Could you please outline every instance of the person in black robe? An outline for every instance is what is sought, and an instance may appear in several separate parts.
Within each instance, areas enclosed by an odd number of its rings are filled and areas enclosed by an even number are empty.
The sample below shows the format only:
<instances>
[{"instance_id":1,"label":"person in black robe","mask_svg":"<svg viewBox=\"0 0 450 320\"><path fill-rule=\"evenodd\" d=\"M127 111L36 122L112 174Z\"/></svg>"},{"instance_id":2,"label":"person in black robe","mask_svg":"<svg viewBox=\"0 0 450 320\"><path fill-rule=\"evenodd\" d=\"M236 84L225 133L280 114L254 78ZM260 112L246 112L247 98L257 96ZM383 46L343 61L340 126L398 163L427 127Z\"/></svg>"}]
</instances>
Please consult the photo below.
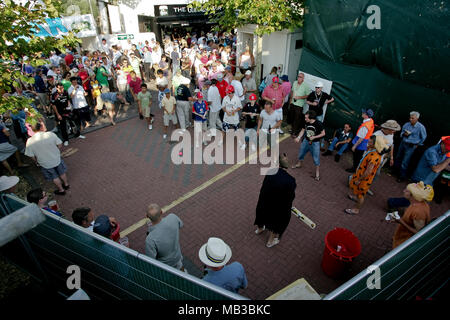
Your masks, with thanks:
<instances>
[{"instance_id":1,"label":"person in black robe","mask_svg":"<svg viewBox=\"0 0 450 320\"><path fill-rule=\"evenodd\" d=\"M259 234L266 230L270 231L269 239L266 246L270 248L279 243L281 237L290 222L292 204L295 197L296 181L286 170L288 167L288 161L285 153L280 158L279 163L279 167L275 175L266 175L262 185L256 210L256 216L254 224L259 228L254 233Z\"/></svg>"}]
</instances>

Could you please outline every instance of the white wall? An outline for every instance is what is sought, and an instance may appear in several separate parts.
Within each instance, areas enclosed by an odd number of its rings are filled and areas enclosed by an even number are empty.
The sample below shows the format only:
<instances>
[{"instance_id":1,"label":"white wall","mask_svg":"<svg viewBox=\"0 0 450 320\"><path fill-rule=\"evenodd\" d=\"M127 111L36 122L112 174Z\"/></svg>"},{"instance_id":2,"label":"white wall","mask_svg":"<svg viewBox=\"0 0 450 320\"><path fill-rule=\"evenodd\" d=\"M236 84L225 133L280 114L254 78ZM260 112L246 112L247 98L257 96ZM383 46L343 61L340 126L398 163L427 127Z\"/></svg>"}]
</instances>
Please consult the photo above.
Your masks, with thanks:
<instances>
[{"instance_id":1,"label":"white wall","mask_svg":"<svg viewBox=\"0 0 450 320\"><path fill-rule=\"evenodd\" d=\"M82 48L91 51L97 50L101 49L101 41L104 37L110 46L116 44L118 44L125 48L127 47L127 40L118 40L117 35L106 34L108 35L99 35L95 37L90 37L82 38ZM151 38L156 39L154 32L148 32L146 33L139 33L133 34L135 38L131 40L132 43L137 44L140 42L145 42L146 39L150 42Z\"/></svg>"},{"instance_id":2,"label":"white wall","mask_svg":"<svg viewBox=\"0 0 450 320\"><path fill-rule=\"evenodd\" d=\"M303 33L299 31L298 32L292 33L289 35L289 39L288 40L290 44L287 61L288 61L288 72L286 73L289 77L289 80L291 83L296 80L297 77L299 64L302 52L302 49L299 49L295 50L295 45L297 40L299 40L303 39Z\"/></svg>"}]
</instances>

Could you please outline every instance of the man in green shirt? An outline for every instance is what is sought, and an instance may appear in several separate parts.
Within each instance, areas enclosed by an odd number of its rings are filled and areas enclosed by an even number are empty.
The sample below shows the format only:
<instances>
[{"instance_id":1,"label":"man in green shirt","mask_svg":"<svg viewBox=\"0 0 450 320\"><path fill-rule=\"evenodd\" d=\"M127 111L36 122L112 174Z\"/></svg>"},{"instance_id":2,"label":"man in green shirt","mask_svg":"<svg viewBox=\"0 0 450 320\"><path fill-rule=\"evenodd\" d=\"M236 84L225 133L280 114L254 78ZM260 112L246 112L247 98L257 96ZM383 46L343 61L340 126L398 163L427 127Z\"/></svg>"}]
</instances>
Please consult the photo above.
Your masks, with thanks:
<instances>
[{"instance_id":1,"label":"man in green shirt","mask_svg":"<svg viewBox=\"0 0 450 320\"><path fill-rule=\"evenodd\" d=\"M102 64L100 60L99 59L96 63L96 78L98 82L102 87L101 91L102 93L109 92L109 86L108 77L109 75L106 69Z\"/></svg>"},{"instance_id":2,"label":"man in green shirt","mask_svg":"<svg viewBox=\"0 0 450 320\"><path fill-rule=\"evenodd\" d=\"M303 127L304 127L305 121L304 115L308 110L306 107L304 111L304 106L307 98L311 91L309 87L304 81L304 73L299 72L297 82L294 82L292 88L292 93L290 101L290 110L292 125L292 129L291 134L292 138L296 138Z\"/></svg>"},{"instance_id":3,"label":"man in green shirt","mask_svg":"<svg viewBox=\"0 0 450 320\"><path fill-rule=\"evenodd\" d=\"M137 96L138 104L139 114L143 116L147 121L148 126L149 130L152 130L152 124L154 120L151 116L151 112L152 96L145 83L141 84L141 92L139 92Z\"/></svg>"}]
</instances>

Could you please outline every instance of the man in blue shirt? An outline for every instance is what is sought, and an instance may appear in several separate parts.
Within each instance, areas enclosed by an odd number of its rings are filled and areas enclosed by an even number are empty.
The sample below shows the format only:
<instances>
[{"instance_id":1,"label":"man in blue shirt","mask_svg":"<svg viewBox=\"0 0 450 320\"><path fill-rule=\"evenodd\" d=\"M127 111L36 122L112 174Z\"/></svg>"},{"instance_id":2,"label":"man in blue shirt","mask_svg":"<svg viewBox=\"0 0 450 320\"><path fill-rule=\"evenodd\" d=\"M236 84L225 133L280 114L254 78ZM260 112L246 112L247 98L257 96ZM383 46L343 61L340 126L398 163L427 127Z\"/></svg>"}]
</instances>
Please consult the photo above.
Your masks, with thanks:
<instances>
[{"instance_id":1,"label":"man in blue shirt","mask_svg":"<svg viewBox=\"0 0 450 320\"><path fill-rule=\"evenodd\" d=\"M222 240L218 238L213 237L209 238L207 243L202 246L199 251L199 257L206 267L209 267L206 270L207 274L202 279L232 292L238 293L239 289L245 289L248 284L247 278L243 266L238 262L234 262L228 265L226 265L230 259L232 254L230 247Z\"/></svg>"},{"instance_id":2,"label":"man in blue shirt","mask_svg":"<svg viewBox=\"0 0 450 320\"><path fill-rule=\"evenodd\" d=\"M437 144L427 149L420 160L414 173L412 177L413 182L423 181L424 184L433 185L434 180L437 178L441 171L445 169L450 163L450 157L446 153L450 153L450 137L446 137Z\"/></svg>"},{"instance_id":3,"label":"man in blue shirt","mask_svg":"<svg viewBox=\"0 0 450 320\"><path fill-rule=\"evenodd\" d=\"M409 121L403 125L401 133L402 141L401 141L394 165L397 170L400 170L399 175L397 182L401 182L406 179L407 171L410 160L418 145L422 145L425 140L427 136L426 130L424 126L418 121L420 114L414 111L410 113L410 117Z\"/></svg>"}]
</instances>

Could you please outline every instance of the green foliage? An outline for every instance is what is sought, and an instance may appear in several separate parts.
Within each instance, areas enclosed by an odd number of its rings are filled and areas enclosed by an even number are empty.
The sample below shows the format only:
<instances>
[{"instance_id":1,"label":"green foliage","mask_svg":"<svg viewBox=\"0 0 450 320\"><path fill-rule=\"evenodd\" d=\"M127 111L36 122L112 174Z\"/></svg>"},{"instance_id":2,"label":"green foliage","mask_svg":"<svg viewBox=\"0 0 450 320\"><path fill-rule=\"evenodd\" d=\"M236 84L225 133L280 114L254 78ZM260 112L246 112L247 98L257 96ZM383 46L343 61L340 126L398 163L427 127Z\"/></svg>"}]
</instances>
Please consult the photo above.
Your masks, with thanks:
<instances>
[{"instance_id":1,"label":"green foliage","mask_svg":"<svg viewBox=\"0 0 450 320\"><path fill-rule=\"evenodd\" d=\"M27 55L32 66L36 67L49 63L45 60L41 59L41 53L47 55L56 48L62 50L66 47L75 45L81 42L72 32L65 36L57 38L51 37L41 38L34 35L33 26L31 22L38 23L45 23L45 18L52 18L59 17L59 10L61 10L61 2L53 0L43 0L44 6L35 0L27 1L23 6L11 0L4 0L0 2L0 112L3 113L10 109L12 113L29 106L30 102L27 98L20 98L3 95L10 91L11 87L16 87L20 81L25 84L30 84L34 83L34 78L22 75L19 67L13 61Z\"/></svg>"},{"instance_id":2,"label":"green foliage","mask_svg":"<svg viewBox=\"0 0 450 320\"><path fill-rule=\"evenodd\" d=\"M267 34L285 29L294 29L303 26L303 10L304 0L212 0L200 1L196 0L189 5L198 10L203 10L214 18L218 24L217 29L229 31L235 28L248 24L256 24L257 26L255 33L259 35Z\"/></svg>"}]
</instances>

